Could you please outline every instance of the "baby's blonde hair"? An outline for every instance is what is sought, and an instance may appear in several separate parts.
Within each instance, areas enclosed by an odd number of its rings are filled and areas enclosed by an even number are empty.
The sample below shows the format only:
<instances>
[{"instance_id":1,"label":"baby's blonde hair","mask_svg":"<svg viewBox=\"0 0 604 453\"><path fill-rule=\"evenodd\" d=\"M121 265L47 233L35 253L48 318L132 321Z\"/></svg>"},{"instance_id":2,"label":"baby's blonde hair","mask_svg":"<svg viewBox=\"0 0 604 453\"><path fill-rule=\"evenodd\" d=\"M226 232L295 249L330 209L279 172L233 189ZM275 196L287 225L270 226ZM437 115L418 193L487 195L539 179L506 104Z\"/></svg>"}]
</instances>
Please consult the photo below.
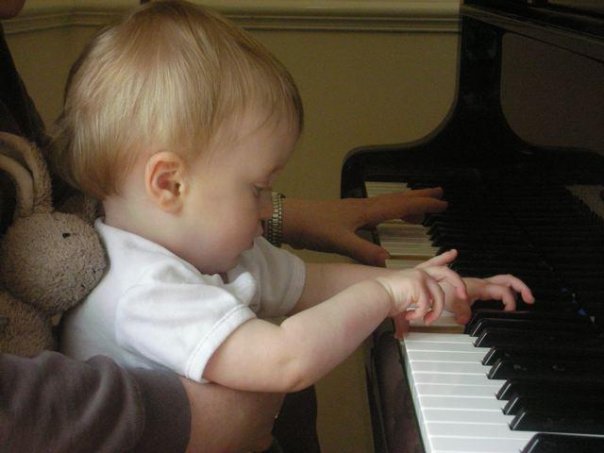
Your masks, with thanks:
<instances>
[{"instance_id":1,"label":"baby's blonde hair","mask_svg":"<svg viewBox=\"0 0 604 453\"><path fill-rule=\"evenodd\" d=\"M197 156L202 148L215 139L223 124L231 124L237 117L250 110L264 112L267 121L287 120L301 131L303 119L303 110L298 90L289 72L255 39L216 13L186 2L176 0L152 2L141 7L118 24L103 31L89 44L73 67L67 84L64 110L56 125L52 158L56 172L73 186L100 199L119 192L120 183L133 166L141 151L149 148L179 151L188 159Z\"/></svg>"}]
</instances>

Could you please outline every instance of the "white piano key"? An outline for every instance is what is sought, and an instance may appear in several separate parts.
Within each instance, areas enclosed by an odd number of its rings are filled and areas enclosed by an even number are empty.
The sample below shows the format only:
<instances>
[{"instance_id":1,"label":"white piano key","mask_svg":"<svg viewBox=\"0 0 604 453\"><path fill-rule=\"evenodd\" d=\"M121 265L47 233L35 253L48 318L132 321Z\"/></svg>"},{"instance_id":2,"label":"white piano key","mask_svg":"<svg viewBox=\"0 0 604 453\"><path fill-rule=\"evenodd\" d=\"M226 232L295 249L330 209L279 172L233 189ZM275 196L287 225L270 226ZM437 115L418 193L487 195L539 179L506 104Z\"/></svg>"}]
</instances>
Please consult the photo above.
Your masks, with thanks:
<instances>
[{"instance_id":1,"label":"white piano key","mask_svg":"<svg viewBox=\"0 0 604 453\"><path fill-rule=\"evenodd\" d=\"M473 338L467 335L453 334L445 334L447 333L440 334L417 332L412 332L405 338L404 342L412 345L416 343L435 343L441 345L446 348L448 343L457 344L462 344L471 345Z\"/></svg>"},{"instance_id":2,"label":"white piano key","mask_svg":"<svg viewBox=\"0 0 604 453\"><path fill-rule=\"evenodd\" d=\"M400 221L392 221L379 224L376 228L381 238L384 237L394 239L399 238L422 239L426 241L430 241L430 237L427 233L426 227L420 224L413 224L404 222L399 220Z\"/></svg>"},{"instance_id":3,"label":"white piano key","mask_svg":"<svg viewBox=\"0 0 604 453\"><path fill-rule=\"evenodd\" d=\"M422 408L422 415L425 423L434 422L446 422L451 423L452 420L461 423L475 424L476 423L499 423L507 424L507 421L502 417L510 417L499 411L485 411L487 410L480 411L469 409L440 409Z\"/></svg>"},{"instance_id":4,"label":"white piano key","mask_svg":"<svg viewBox=\"0 0 604 453\"><path fill-rule=\"evenodd\" d=\"M455 385L481 385L487 377L475 374L460 375L436 373L417 373L413 375L414 381L419 384L423 383L438 384L447 384L447 383Z\"/></svg>"},{"instance_id":5,"label":"white piano key","mask_svg":"<svg viewBox=\"0 0 604 453\"><path fill-rule=\"evenodd\" d=\"M534 433L525 431L512 431L505 425L494 423L468 423L446 422L428 422L429 428L434 437L444 436L449 437L483 438L494 439L520 439L528 442Z\"/></svg>"},{"instance_id":6,"label":"white piano key","mask_svg":"<svg viewBox=\"0 0 604 453\"><path fill-rule=\"evenodd\" d=\"M443 384L439 385L433 384L420 384L416 385L415 390L419 396L470 396L477 397L494 398L496 393L500 388L502 384L497 381L490 381L483 385L459 385Z\"/></svg>"},{"instance_id":7,"label":"white piano key","mask_svg":"<svg viewBox=\"0 0 604 453\"><path fill-rule=\"evenodd\" d=\"M394 258L386 260L385 265L386 268L395 269L399 269L404 270L413 268L422 263L426 260L422 259L401 259L396 257Z\"/></svg>"},{"instance_id":8,"label":"white piano key","mask_svg":"<svg viewBox=\"0 0 604 453\"><path fill-rule=\"evenodd\" d=\"M449 351L453 352L460 351L482 351L474 346L468 335L458 334L443 333L435 336L433 332L417 332L413 331L408 333L404 340L406 348L412 351L417 349L422 350L430 349L436 351Z\"/></svg>"},{"instance_id":9,"label":"white piano key","mask_svg":"<svg viewBox=\"0 0 604 453\"><path fill-rule=\"evenodd\" d=\"M407 344L407 351L410 355L415 351L423 351L442 352L446 353L461 352L461 353L466 352L472 353L477 349L470 345L462 343L449 343L427 342L415 342L412 344Z\"/></svg>"},{"instance_id":10,"label":"white piano key","mask_svg":"<svg viewBox=\"0 0 604 453\"><path fill-rule=\"evenodd\" d=\"M438 248L433 246L430 238L425 227L421 225L410 224L403 222L387 222L377 226L377 233L380 240L380 244L394 257L405 257L414 259L428 259L434 256L438 253Z\"/></svg>"},{"instance_id":11,"label":"white piano key","mask_svg":"<svg viewBox=\"0 0 604 453\"><path fill-rule=\"evenodd\" d=\"M437 255L438 249L423 245L414 245L404 244L394 241L384 241L380 241L382 248L386 249L391 256L397 258L403 258L418 259L425 261Z\"/></svg>"},{"instance_id":12,"label":"white piano key","mask_svg":"<svg viewBox=\"0 0 604 453\"><path fill-rule=\"evenodd\" d=\"M501 453L520 452L528 441L523 439L487 438L476 438L472 437L468 438L445 436L431 438L430 447L426 449L426 453Z\"/></svg>"},{"instance_id":13,"label":"white piano key","mask_svg":"<svg viewBox=\"0 0 604 453\"><path fill-rule=\"evenodd\" d=\"M410 190L407 184L400 182L393 182L371 181L366 181L365 186L366 192L368 197L371 197L389 193L400 192L404 192Z\"/></svg>"},{"instance_id":14,"label":"white piano key","mask_svg":"<svg viewBox=\"0 0 604 453\"><path fill-rule=\"evenodd\" d=\"M408 355L410 361L417 362L417 361L436 362L452 362L475 363L480 363L484 355L483 353L474 351L462 352L457 352L453 353L448 351L417 350Z\"/></svg>"},{"instance_id":15,"label":"white piano key","mask_svg":"<svg viewBox=\"0 0 604 453\"><path fill-rule=\"evenodd\" d=\"M475 347L471 343L457 342L422 341L412 341L406 337L403 341L407 352L411 354L415 351L420 351L447 352L451 353L458 352L478 353L483 352ZM418 334L424 332L412 332L407 335L417 336ZM447 334L439 334L443 336Z\"/></svg>"},{"instance_id":16,"label":"white piano key","mask_svg":"<svg viewBox=\"0 0 604 453\"><path fill-rule=\"evenodd\" d=\"M501 412L501 406L500 402L494 398L490 398L469 396L420 396L419 399L422 407L433 409L455 409L464 408L469 411L486 411Z\"/></svg>"},{"instance_id":17,"label":"white piano key","mask_svg":"<svg viewBox=\"0 0 604 453\"><path fill-rule=\"evenodd\" d=\"M502 417L508 417L498 410L480 410L482 411L466 409L422 408L422 414L425 423L438 422L449 422L456 421L460 423L475 424L481 423L504 424L508 422Z\"/></svg>"},{"instance_id":18,"label":"white piano key","mask_svg":"<svg viewBox=\"0 0 604 453\"><path fill-rule=\"evenodd\" d=\"M490 367L482 365L479 363L457 362L442 362L434 361L430 362L424 361L415 361L411 360L413 367L413 373L436 373L445 374L468 375L476 375L485 376Z\"/></svg>"}]
</instances>

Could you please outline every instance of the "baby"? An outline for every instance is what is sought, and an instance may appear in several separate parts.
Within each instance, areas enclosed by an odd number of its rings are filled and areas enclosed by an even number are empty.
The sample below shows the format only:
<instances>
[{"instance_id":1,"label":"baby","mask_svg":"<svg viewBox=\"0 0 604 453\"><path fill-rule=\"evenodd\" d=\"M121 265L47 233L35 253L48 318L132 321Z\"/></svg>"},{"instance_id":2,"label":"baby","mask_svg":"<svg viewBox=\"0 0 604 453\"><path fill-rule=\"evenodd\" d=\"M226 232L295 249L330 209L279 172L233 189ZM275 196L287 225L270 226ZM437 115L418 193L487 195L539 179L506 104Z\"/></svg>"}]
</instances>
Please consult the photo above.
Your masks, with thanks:
<instances>
[{"instance_id":1,"label":"baby","mask_svg":"<svg viewBox=\"0 0 604 453\"><path fill-rule=\"evenodd\" d=\"M210 381L245 391L290 392L310 386L347 357L386 318L436 320L445 306L460 314L459 321L467 321L469 304L478 297L500 299L512 310L516 291L526 302L533 302L530 290L514 276L497 276L492 280L464 280L446 266L457 256L455 250L445 253L412 270L400 271L349 264L306 264L292 254L270 245L262 236L262 222L272 216L271 187L290 158L303 127L303 109L298 90L288 71L259 43L216 13L182 1L158 1L146 5L94 39L74 66L67 87L64 111L58 122L53 157L58 171L75 187L103 201L104 215L95 224L106 248L110 265L102 281L85 302L67 316L62 346L65 352L81 360L102 353L130 366L165 367L197 382ZM279 326L265 319L286 316Z\"/></svg>"}]
</instances>

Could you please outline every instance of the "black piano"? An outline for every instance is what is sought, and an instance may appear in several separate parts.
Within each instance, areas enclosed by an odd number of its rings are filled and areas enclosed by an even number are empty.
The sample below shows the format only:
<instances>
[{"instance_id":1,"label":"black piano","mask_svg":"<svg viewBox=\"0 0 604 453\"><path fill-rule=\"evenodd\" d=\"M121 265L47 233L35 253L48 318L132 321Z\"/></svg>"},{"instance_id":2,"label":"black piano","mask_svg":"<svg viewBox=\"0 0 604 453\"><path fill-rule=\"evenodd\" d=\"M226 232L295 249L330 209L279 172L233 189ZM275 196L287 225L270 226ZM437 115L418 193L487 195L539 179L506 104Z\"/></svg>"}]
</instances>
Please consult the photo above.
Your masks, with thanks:
<instances>
[{"instance_id":1,"label":"black piano","mask_svg":"<svg viewBox=\"0 0 604 453\"><path fill-rule=\"evenodd\" d=\"M376 452L516 451L529 452L604 452L604 2L539 0L466 0L461 7L461 30L456 100L449 116L431 135L414 143L363 147L350 151L342 167L341 197L367 197L367 185L374 181L400 183L410 188L442 186L449 205L447 212L428 216L423 226L436 249L458 248L460 258L451 266L464 276L484 276L512 272L530 285L537 299L534 307L521 303L514 315L492 309L493 303L475 304L473 318L462 333L421 333L401 343L393 339L390 322L375 332L367 364L367 380Z\"/></svg>"}]
</instances>

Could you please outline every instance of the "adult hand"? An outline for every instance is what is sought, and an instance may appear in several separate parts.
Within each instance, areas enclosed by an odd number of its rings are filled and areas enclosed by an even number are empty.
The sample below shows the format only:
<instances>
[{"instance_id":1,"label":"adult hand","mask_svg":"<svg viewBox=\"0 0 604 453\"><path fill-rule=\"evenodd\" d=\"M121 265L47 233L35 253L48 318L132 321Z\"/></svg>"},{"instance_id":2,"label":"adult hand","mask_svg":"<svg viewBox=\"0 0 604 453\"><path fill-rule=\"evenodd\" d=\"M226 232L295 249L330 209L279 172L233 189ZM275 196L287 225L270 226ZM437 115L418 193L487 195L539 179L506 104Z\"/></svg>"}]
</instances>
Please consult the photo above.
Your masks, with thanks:
<instances>
[{"instance_id":1,"label":"adult hand","mask_svg":"<svg viewBox=\"0 0 604 453\"><path fill-rule=\"evenodd\" d=\"M284 201L283 240L294 248L303 248L325 252L337 253L349 256L363 263L372 265L383 266L389 255L385 249L360 237L355 233L360 229L373 229L377 225L387 220L400 219L415 223L420 222L425 214L441 212L447 208L447 203L441 199L443 192L441 188L430 188L399 193L393 193L370 198L353 198L334 200L322 200L316 201L286 198Z\"/></svg>"},{"instance_id":2,"label":"adult hand","mask_svg":"<svg viewBox=\"0 0 604 453\"><path fill-rule=\"evenodd\" d=\"M283 395L237 391L213 384L200 384L181 378L190 403L191 411L191 432L187 452L208 452L262 451L268 449L272 440L271 431L277 414L282 404Z\"/></svg>"}]
</instances>

